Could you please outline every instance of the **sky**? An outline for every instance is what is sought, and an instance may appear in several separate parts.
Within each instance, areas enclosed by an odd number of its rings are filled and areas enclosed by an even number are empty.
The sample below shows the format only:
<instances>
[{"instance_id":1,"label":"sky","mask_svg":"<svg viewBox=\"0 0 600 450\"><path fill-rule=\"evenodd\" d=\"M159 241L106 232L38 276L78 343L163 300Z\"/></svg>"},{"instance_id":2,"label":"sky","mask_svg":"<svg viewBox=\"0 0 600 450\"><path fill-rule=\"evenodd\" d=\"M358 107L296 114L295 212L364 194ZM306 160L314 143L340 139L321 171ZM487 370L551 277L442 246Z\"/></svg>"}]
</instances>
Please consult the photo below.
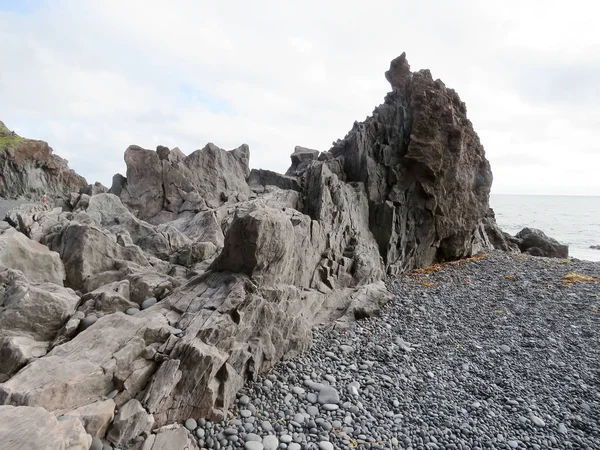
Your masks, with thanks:
<instances>
[{"instance_id":1,"label":"sky","mask_svg":"<svg viewBox=\"0 0 600 450\"><path fill-rule=\"evenodd\" d=\"M105 0L0 0L0 120L22 136L44 140L89 182L99 181L110 187L113 174L126 172L122 154L131 143L154 149L157 145L178 146L186 155L210 142L228 150L247 142L251 151L250 167L285 172L296 144L324 151L351 129L354 120L364 121L391 88L383 76L393 58L405 51L413 71L426 68L459 93L490 160L494 176L493 193L534 194L600 195L600 34L597 23L600 6L594 1L510 0L491 2L477 0L371 1L300 1Z\"/></svg>"}]
</instances>

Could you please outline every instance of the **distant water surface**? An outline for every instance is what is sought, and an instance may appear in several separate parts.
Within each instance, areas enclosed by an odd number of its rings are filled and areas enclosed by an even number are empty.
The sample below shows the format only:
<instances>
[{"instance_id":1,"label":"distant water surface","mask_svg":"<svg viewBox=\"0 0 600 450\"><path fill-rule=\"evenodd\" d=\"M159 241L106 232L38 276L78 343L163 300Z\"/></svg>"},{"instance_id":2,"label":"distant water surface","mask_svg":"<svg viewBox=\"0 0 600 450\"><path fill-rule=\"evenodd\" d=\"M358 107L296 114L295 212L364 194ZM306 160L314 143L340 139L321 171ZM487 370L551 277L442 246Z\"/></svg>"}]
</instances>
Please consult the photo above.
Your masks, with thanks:
<instances>
[{"instance_id":1,"label":"distant water surface","mask_svg":"<svg viewBox=\"0 0 600 450\"><path fill-rule=\"evenodd\" d=\"M525 227L539 228L548 235L569 246L569 255L575 258L593 261L600 261L600 250L591 249L590 245L600 245L600 196L552 196L530 195L498 195L491 195L490 203L496 214L496 221L503 230L513 235Z\"/></svg>"}]
</instances>

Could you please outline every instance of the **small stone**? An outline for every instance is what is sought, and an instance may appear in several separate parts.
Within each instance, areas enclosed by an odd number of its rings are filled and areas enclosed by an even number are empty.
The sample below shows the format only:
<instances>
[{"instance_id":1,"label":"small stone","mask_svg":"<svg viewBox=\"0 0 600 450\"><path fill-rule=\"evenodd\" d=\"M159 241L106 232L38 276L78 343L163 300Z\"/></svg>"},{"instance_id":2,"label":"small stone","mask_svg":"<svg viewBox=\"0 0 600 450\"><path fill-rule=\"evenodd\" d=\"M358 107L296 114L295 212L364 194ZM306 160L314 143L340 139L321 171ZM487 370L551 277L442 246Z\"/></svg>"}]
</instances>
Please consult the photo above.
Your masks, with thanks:
<instances>
[{"instance_id":1,"label":"small stone","mask_svg":"<svg viewBox=\"0 0 600 450\"><path fill-rule=\"evenodd\" d=\"M149 308L157 303L157 299L153 297L152 297L145 300L141 303L141 309L143 310Z\"/></svg>"},{"instance_id":2,"label":"small stone","mask_svg":"<svg viewBox=\"0 0 600 450\"><path fill-rule=\"evenodd\" d=\"M501 351L505 353L509 353L511 350L510 346L504 344L500 346Z\"/></svg>"},{"instance_id":3,"label":"small stone","mask_svg":"<svg viewBox=\"0 0 600 450\"><path fill-rule=\"evenodd\" d=\"M101 440L97 437L92 438L92 442L91 446L89 450L103 450L104 445L103 444Z\"/></svg>"},{"instance_id":4,"label":"small stone","mask_svg":"<svg viewBox=\"0 0 600 450\"><path fill-rule=\"evenodd\" d=\"M321 407L327 411L334 411L339 409L339 406L336 404L325 404Z\"/></svg>"},{"instance_id":5,"label":"small stone","mask_svg":"<svg viewBox=\"0 0 600 450\"><path fill-rule=\"evenodd\" d=\"M312 417L316 417L319 413L319 411L317 407L311 405L307 407L306 412Z\"/></svg>"},{"instance_id":6,"label":"small stone","mask_svg":"<svg viewBox=\"0 0 600 450\"><path fill-rule=\"evenodd\" d=\"M273 428L270 422L266 421L264 421L261 423L261 427L264 431L269 432L273 430Z\"/></svg>"},{"instance_id":7,"label":"small stone","mask_svg":"<svg viewBox=\"0 0 600 450\"><path fill-rule=\"evenodd\" d=\"M258 435L253 433L250 433L246 435L246 441L249 441L262 442L262 438Z\"/></svg>"},{"instance_id":8,"label":"small stone","mask_svg":"<svg viewBox=\"0 0 600 450\"><path fill-rule=\"evenodd\" d=\"M558 430L557 431L562 434L567 434L568 431L564 423L560 423L558 426Z\"/></svg>"},{"instance_id":9,"label":"small stone","mask_svg":"<svg viewBox=\"0 0 600 450\"><path fill-rule=\"evenodd\" d=\"M334 450L334 447L332 443L328 441L323 441L319 442L319 449L322 450Z\"/></svg>"},{"instance_id":10,"label":"small stone","mask_svg":"<svg viewBox=\"0 0 600 450\"><path fill-rule=\"evenodd\" d=\"M330 386L326 386L318 393L318 402L321 404L335 404L339 403L340 399L338 391L334 388Z\"/></svg>"},{"instance_id":11,"label":"small stone","mask_svg":"<svg viewBox=\"0 0 600 450\"><path fill-rule=\"evenodd\" d=\"M262 442L252 441L247 441L245 444L245 449L248 450L264 450L264 446L263 446Z\"/></svg>"},{"instance_id":12,"label":"small stone","mask_svg":"<svg viewBox=\"0 0 600 450\"><path fill-rule=\"evenodd\" d=\"M95 323L98 319L97 315L91 314L86 317L80 322L81 326L81 329L84 330L88 328Z\"/></svg>"},{"instance_id":13,"label":"small stone","mask_svg":"<svg viewBox=\"0 0 600 450\"><path fill-rule=\"evenodd\" d=\"M302 447L297 443L290 443L287 448L287 450L301 450Z\"/></svg>"},{"instance_id":14,"label":"small stone","mask_svg":"<svg viewBox=\"0 0 600 450\"><path fill-rule=\"evenodd\" d=\"M545 427L545 422L540 418L534 415L531 415L531 419L534 424L535 425L539 427Z\"/></svg>"},{"instance_id":15,"label":"small stone","mask_svg":"<svg viewBox=\"0 0 600 450\"><path fill-rule=\"evenodd\" d=\"M106 397L109 399L113 399L118 395L119 391L117 390L112 390Z\"/></svg>"},{"instance_id":16,"label":"small stone","mask_svg":"<svg viewBox=\"0 0 600 450\"><path fill-rule=\"evenodd\" d=\"M199 428L196 429L196 435L199 439L203 439L205 436L205 431L204 429L199 427Z\"/></svg>"},{"instance_id":17,"label":"small stone","mask_svg":"<svg viewBox=\"0 0 600 450\"><path fill-rule=\"evenodd\" d=\"M239 399L239 404L245 406L249 404L250 403L250 399L248 396L244 395L242 395Z\"/></svg>"},{"instance_id":18,"label":"small stone","mask_svg":"<svg viewBox=\"0 0 600 450\"><path fill-rule=\"evenodd\" d=\"M262 445L263 443L264 450L276 450L279 446L279 441L276 436L268 435L270 436L265 436L262 440Z\"/></svg>"},{"instance_id":19,"label":"small stone","mask_svg":"<svg viewBox=\"0 0 600 450\"><path fill-rule=\"evenodd\" d=\"M296 386L295 385L292 389L292 392L297 395L301 395L305 393L305 390L303 388Z\"/></svg>"},{"instance_id":20,"label":"small stone","mask_svg":"<svg viewBox=\"0 0 600 450\"><path fill-rule=\"evenodd\" d=\"M128 308L125 312L125 314L133 316L134 315L138 314L140 311L140 309L133 307L132 308Z\"/></svg>"},{"instance_id":21,"label":"small stone","mask_svg":"<svg viewBox=\"0 0 600 450\"><path fill-rule=\"evenodd\" d=\"M244 410L240 410L240 415L244 418L248 418L252 416L252 412L251 411L247 409L242 409Z\"/></svg>"},{"instance_id":22,"label":"small stone","mask_svg":"<svg viewBox=\"0 0 600 450\"><path fill-rule=\"evenodd\" d=\"M285 434L284 434L280 436L280 441L283 443L287 444L292 442L292 436Z\"/></svg>"},{"instance_id":23,"label":"small stone","mask_svg":"<svg viewBox=\"0 0 600 450\"><path fill-rule=\"evenodd\" d=\"M185 427L190 431L194 431L198 426L196 420L192 418L190 418L185 421Z\"/></svg>"}]
</instances>

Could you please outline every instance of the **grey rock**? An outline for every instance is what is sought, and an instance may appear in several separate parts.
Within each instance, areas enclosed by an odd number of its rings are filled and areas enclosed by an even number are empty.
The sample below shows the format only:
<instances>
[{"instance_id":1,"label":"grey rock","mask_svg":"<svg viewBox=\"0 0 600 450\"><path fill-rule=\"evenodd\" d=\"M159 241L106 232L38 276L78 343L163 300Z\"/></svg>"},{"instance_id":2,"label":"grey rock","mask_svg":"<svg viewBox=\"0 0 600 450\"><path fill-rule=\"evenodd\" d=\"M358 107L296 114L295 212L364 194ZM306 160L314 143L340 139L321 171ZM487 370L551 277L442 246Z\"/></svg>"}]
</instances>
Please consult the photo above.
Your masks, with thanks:
<instances>
[{"instance_id":1,"label":"grey rock","mask_svg":"<svg viewBox=\"0 0 600 450\"><path fill-rule=\"evenodd\" d=\"M156 304L157 303L157 299L153 297L152 297L143 301L141 305L141 309L144 310Z\"/></svg>"},{"instance_id":2,"label":"grey rock","mask_svg":"<svg viewBox=\"0 0 600 450\"><path fill-rule=\"evenodd\" d=\"M340 397L338 391L334 388L330 386L326 386L319 392L318 397L318 402L321 404L336 404L340 402Z\"/></svg>"},{"instance_id":3,"label":"grey rock","mask_svg":"<svg viewBox=\"0 0 600 450\"><path fill-rule=\"evenodd\" d=\"M75 450L87 450L91 447L93 439L85 430L79 418L75 417L69 417L65 420L59 422L53 414L40 407L12 406L2 405L0 409L0 439L3 449L9 450L28 449L38 449L42 443L50 443L56 448L67 448Z\"/></svg>"},{"instance_id":4,"label":"grey rock","mask_svg":"<svg viewBox=\"0 0 600 450\"><path fill-rule=\"evenodd\" d=\"M253 441L247 441L244 446L245 449L248 450L263 450L264 448L263 444L261 442Z\"/></svg>"},{"instance_id":5,"label":"grey rock","mask_svg":"<svg viewBox=\"0 0 600 450\"><path fill-rule=\"evenodd\" d=\"M561 244L556 240L547 236L545 233L540 230L532 228L525 228L518 232L515 237L517 240L519 248L522 252L530 254L533 256L540 256L558 258L568 258L568 246Z\"/></svg>"},{"instance_id":6,"label":"grey rock","mask_svg":"<svg viewBox=\"0 0 600 450\"><path fill-rule=\"evenodd\" d=\"M198 427L196 420L192 418L185 420L185 429L186 427L189 431L193 431L197 429Z\"/></svg>"},{"instance_id":7,"label":"grey rock","mask_svg":"<svg viewBox=\"0 0 600 450\"><path fill-rule=\"evenodd\" d=\"M113 421L107 435L107 439L114 444L118 445L127 443L143 433L149 433L154 424L154 417L146 411L138 400L132 399L120 408Z\"/></svg>"}]
</instances>

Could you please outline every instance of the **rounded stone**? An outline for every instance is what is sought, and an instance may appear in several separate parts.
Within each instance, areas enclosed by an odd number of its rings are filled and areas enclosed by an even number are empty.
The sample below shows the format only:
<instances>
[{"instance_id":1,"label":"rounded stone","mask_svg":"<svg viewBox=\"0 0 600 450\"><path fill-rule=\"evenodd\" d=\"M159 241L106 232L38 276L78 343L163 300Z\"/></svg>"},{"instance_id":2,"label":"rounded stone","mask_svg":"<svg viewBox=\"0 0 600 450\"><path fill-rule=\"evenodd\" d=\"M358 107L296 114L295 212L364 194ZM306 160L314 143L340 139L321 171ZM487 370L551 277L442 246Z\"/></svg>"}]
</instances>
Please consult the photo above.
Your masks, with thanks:
<instances>
[{"instance_id":1,"label":"rounded stone","mask_svg":"<svg viewBox=\"0 0 600 450\"><path fill-rule=\"evenodd\" d=\"M261 442L253 441L247 441L244 446L246 450L264 450L264 447L262 443Z\"/></svg>"},{"instance_id":2,"label":"rounded stone","mask_svg":"<svg viewBox=\"0 0 600 450\"><path fill-rule=\"evenodd\" d=\"M261 442L262 440L260 436L256 434L252 433L248 433L246 437L246 441L248 441Z\"/></svg>"},{"instance_id":3,"label":"rounded stone","mask_svg":"<svg viewBox=\"0 0 600 450\"><path fill-rule=\"evenodd\" d=\"M276 450L279 446L279 442L278 438L272 435L268 435L270 436L266 436L262 439L262 443L265 450Z\"/></svg>"},{"instance_id":4,"label":"rounded stone","mask_svg":"<svg viewBox=\"0 0 600 450\"><path fill-rule=\"evenodd\" d=\"M143 310L149 308L157 303L157 299L153 297L152 297L143 301L141 305L141 309Z\"/></svg>"},{"instance_id":5,"label":"rounded stone","mask_svg":"<svg viewBox=\"0 0 600 450\"><path fill-rule=\"evenodd\" d=\"M204 429L199 427L199 428L196 429L196 435L199 439L203 439L205 436L205 431Z\"/></svg>"},{"instance_id":6,"label":"rounded stone","mask_svg":"<svg viewBox=\"0 0 600 450\"><path fill-rule=\"evenodd\" d=\"M94 437L92 440L92 442L91 446L89 450L103 450L104 446L102 442L98 437Z\"/></svg>"},{"instance_id":7,"label":"rounded stone","mask_svg":"<svg viewBox=\"0 0 600 450\"><path fill-rule=\"evenodd\" d=\"M112 390L106 397L109 399L113 399L118 395L119 391L117 390Z\"/></svg>"},{"instance_id":8,"label":"rounded stone","mask_svg":"<svg viewBox=\"0 0 600 450\"><path fill-rule=\"evenodd\" d=\"M125 312L125 314L133 316L134 315L138 314L140 311L140 309L133 307L132 308L128 308Z\"/></svg>"},{"instance_id":9,"label":"rounded stone","mask_svg":"<svg viewBox=\"0 0 600 450\"><path fill-rule=\"evenodd\" d=\"M323 441L319 442L319 449L322 450L334 450L334 447L332 443L328 441Z\"/></svg>"},{"instance_id":10,"label":"rounded stone","mask_svg":"<svg viewBox=\"0 0 600 450\"><path fill-rule=\"evenodd\" d=\"M190 431L194 431L198 426L196 420L192 418L190 418L185 421L185 427Z\"/></svg>"},{"instance_id":11,"label":"rounded stone","mask_svg":"<svg viewBox=\"0 0 600 450\"><path fill-rule=\"evenodd\" d=\"M288 444L292 442L292 436L291 436L287 434L284 434L280 436L280 441L283 443Z\"/></svg>"},{"instance_id":12,"label":"rounded stone","mask_svg":"<svg viewBox=\"0 0 600 450\"><path fill-rule=\"evenodd\" d=\"M318 398L318 402L321 404L336 404L340 402L340 397L338 391L334 388L330 386L326 386L319 391Z\"/></svg>"},{"instance_id":13,"label":"rounded stone","mask_svg":"<svg viewBox=\"0 0 600 450\"><path fill-rule=\"evenodd\" d=\"M88 328L95 323L98 319L97 315L92 314L87 316L80 322L81 324L81 329L84 330Z\"/></svg>"},{"instance_id":14,"label":"rounded stone","mask_svg":"<svg viewBox=\"0 0 600 450\"><path fill-rule=\"evenodd\" d=\"M290 443L287 448L287 450L301 450L301 446L300 444L293 442L295 443Z\"/></svg>"}]
</instances>

